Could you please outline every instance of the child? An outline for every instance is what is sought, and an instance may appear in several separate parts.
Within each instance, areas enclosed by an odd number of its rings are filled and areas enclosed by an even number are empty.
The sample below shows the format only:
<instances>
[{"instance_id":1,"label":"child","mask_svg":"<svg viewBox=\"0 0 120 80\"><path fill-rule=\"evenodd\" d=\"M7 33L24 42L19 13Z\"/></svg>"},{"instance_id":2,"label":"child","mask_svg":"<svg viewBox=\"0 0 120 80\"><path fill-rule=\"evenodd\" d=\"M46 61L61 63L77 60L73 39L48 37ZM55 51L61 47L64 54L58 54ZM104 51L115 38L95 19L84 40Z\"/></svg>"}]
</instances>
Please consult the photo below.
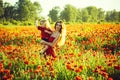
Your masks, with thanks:
<instances>
[{"instance_id":1,"label":"child","mask_svg":"<svg viewBox=\"0 0 120 80\"><path fill-rule=\"evenodd\" d=\"M49 20L41 20L40 22L40 26L38 26L38 20L36 20L36 24L35 22L37 29L41 31L41 39L47 41L48 41L48 39L52 33L51 27L48 21ZM41 50L40 54L42 54L48 49L48 45L42 44L44 45L44 49L42 50Z\"/></svg>"}]
</instances>

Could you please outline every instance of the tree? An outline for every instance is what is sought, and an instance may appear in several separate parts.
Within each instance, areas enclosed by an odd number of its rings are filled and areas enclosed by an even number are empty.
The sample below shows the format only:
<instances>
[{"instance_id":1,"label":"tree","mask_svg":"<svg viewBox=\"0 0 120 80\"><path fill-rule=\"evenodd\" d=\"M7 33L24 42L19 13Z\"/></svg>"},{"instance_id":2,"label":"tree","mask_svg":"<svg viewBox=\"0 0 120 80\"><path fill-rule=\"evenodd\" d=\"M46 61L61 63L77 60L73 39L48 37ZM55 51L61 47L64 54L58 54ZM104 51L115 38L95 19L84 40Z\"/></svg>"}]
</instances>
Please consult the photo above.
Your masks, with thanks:
<instances>
[{"instance_id":1,"label":"tree","mask_svg":"<svg viewBox=\"0 0 120 80\"><path fill-rule=\"evenodd\" d=\"M81 12L82 14L82 21L84 22L88 22L89 18L88 12L86 8L84 8L84 10L83 8Z\"/></svg>"},{"instance_id":2,"label":"tree","mask_svg":"<svg viewBox=\"0 0 120 80\"><path fill-rule=\"evenodd\" d=\"M105 20L108 22L109 22L113 19L109 16L111 15L111 11L107 11L105 16Z\"/></svg>"},{"instance_id":3,"label":"tree","mask_svg":"<svg viewBox=\"0 0 120 80\"><path fill-rule=\"evenodd\" d=\"M115 10L111 11L107 11L106 14L106 19L105 17L106 21L111 22L119 22L119 12L118 12Z\"/></svg>"},{"instance_id":4,"label":"tree","mask_svg":"<svg viewBox=\"0 0 120 80\"><path fill-rule=\"evenodd\" d=\"M104 21L105 19L105 11L101 8L98 9L98 14L97 19L100 21Z\"/></svg>"},{"instance_id":5,"label":"tree","mask_svg":"<svg viewBox=\"0 0 120 80\"><path fill-rule=\"evenodd\" d=\"M78 22L82 22L82 14L81 9L78 9L78 14L76 20Z\"/></svg>"},{"instance_id":6,"label":"tree","mask_svg":"<svg viewBox=\"0 0 120 80\"><path fill-rule=\"evenodd\" d=\"M6 20L14 19L16 14L15 13L15 7L11 5L9 4L11 3L5 2L4 5L4 16Z\"/></svg>"},{"instance_id":7,"label":"tree","mask_svg":"<svg viewBox=\"0 0 120 80\"><path fill-rule=\"evenodd\" d=\"M119 13L118 22L120 22L120 11L117 13Z\"/></svg>"},{"instance_id":8,"label":"tree","mask_svg":"<svg viewBox=\"0 0 120 80\"><path fill-rule=\"evenodd\" d=\"M111 15L112 19L112 21L116 22L119 21L119 12L118 12L115 10L113 10Z\"/></svg>"},{"instance_id":9,"label":"tree","mask_svg":"<svg viewBox=\"0 0 120 80\"><path fill-rule=\"evenodd\" d=\"M51 9L53 10L50 10L48 15L54 23L56 21L60 18L59 17L60 7L56 6L53 8Z\"/></svg>"},{"instance_id":10,"label":"tree","mask_svg":"<svg viewBox=\"0 0 120 80\"><path fill-rule=\"evenodd\" d=\"M40 3L35 1L34 3L35 11L35 15L36 17L40 17L40 14L42 11L41 5L39 4Z\"/></svg>"},{"instance_id":11,"label":"tree","mask_svg":"<svg viewBox=\"0 0 120 80\"><path fill-rule=\"evenodd\" d=\"M37 4L37 2L36 2L34 4L30 0L20 0L17 2L17 7L19 8L17 9L18 15L17 18L18 18L18 20L20 20L20 21L28 21L28 20L31 20L34 19L36 16L37 15L37 11L35 11L40 9L41 10L40 7L37 6L40 6L39 4ZM37 7L38 7L38 8Z\"/></svg>"},{"instance_id":12,"label":"tree","mask_svg":"<svg viewBox=\"0 0 120 80\"><path fill-rule=\"evenodd\" d=\"M90 22L96 22L97 20L98 11L96 7L94 6L90 6L86 8L90 17Z\"/></svg>"},{"instance_id":13,"label":"tree","mask_svg":"<svg viewBox=\"0 0 120 80\"><path fill-rule=\"evenodd\" d=\"M73 6L69 4L65 5L64 9L60 14L60 18L66 21L67 22L75 22L77 17L77 13L78 15L77 11L78 12L76 8Z\"/></svg>"},{"instance_id":14,"label":"tree","mask_svg":"<svg viewBox=\"0 0 120 80\"><path fill-rule=\"evenodd\" d=\"M3 16L4 12L3 6L3 2L4 1L0 0L0 18Z\"/></svg>"}]
</instances>

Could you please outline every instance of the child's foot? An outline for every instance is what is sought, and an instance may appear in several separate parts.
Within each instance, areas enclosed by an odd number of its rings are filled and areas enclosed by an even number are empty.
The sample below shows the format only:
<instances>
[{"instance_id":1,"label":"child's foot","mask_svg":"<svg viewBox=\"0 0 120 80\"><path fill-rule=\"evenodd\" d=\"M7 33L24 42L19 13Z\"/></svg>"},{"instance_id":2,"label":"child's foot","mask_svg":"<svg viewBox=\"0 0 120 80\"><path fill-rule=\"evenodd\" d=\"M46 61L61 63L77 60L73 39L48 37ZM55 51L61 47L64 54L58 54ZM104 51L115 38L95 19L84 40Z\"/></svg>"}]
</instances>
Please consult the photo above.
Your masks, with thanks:
<instances>
[{"instance_id":1,"label":"child's foot","mask_svg":"<svg viewBox=\"0 0 120 80\"><path fill-rule=\"evenodd\" d=\"M44 52L42 51L40 51L40 55L44 54Z\"/></svg>"}]
</instances>

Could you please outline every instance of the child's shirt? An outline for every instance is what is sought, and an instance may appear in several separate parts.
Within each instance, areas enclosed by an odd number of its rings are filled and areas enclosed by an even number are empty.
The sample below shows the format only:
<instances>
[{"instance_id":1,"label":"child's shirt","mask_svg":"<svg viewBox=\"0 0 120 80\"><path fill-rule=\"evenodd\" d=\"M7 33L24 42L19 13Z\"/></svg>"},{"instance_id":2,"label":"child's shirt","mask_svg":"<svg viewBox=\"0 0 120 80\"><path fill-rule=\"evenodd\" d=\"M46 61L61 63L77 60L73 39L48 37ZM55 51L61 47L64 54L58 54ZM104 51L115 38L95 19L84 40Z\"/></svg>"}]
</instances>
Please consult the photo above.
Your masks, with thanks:
<instances>
[{"instance_id":1,"label":"child's shirt","mask_svg":"<svg viewBox=\"0 0 120 80\"><path fill-rule=\"evenodd\" d=\"M52 33L53 32L49 29L44 27L38 26L38 30L41 30L41 37L42 39L47 41L51 34L49 34L51 33ZM47 32L45 31L49 31ZM48 32L49 32L51 32L49 33Z\"/></svg>"}]
</instances>

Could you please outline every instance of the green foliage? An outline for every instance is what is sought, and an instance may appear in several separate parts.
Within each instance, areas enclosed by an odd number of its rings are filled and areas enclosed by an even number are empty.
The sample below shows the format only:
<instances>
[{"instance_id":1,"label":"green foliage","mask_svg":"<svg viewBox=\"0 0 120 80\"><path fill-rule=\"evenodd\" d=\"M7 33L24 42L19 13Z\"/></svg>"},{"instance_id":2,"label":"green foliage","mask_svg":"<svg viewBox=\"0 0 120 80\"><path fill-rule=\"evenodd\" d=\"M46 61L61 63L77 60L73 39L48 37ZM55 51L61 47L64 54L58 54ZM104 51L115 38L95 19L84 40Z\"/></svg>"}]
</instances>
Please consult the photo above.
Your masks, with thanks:
<instances>
[{"instance_id":1,"label":"green foliage","mask_svg":"<svg viewBox=\"0 0 120 80\"><path fill-rule=\"evenodd\" d=\"M98 13L98 9L94 6L90 6L86 8L88 13L89 16L90 14L89 21L92 22L96 22L97 21Z\"/></svg>"},{"instance_id":2,"label":"green foliage","mask_svg":"<svg viewBox=\"0 0 120 80\"><path fill-rule=\"evenodd\" d=\"M97 21L103 22L105 19L105 14L104 16L105 12L102 8L99 8L98 10L98 14Z\"/></svg>"},{"instance_id":3,"label":"green foliage","mask_svg":"<svg viewBox=\"0 0 120 80\"><path fill-rule=\"evenodd\" d=\"M111 11L107 11L106 14L105 19L106 17L106 21L111 22L120 22L120 11L118 12L115 10Z\"/></svg>"},{"instance_id":4,"label":"green foliage","mask_svg":"<svg viewBox=\"0 0 120 80\"><path fill-rule=\"evenodd\" d=\"M77 36L76 38L77 42L81 43L83 41L87 41L88 39L88 38L84 36L84 37Z\"/></svg>"},{"instance_id":5,"label":"green foliage","mask_svg":"<svg viewBox=\"0 0 120 80\"><path fill-rule=\"evenodd\" d=\"M19 23L15 20L11 20L11 22L13 25L17 25Z\"/></svg>"},{"instance_id":6,"label":"green foliage","mask_svg":"<svg viewBox=\"0 0 120 80\"><path fill-rule=\"evenodd\" d=\"M105 48L105 52L107 52L107 50L111 50L111 53L114 54L115 54L115 53L120 51L120 41L119 43L120 38L120 34L113 34L112 37L113 35L113 39L109 40L100 47Z\"/></svg>"},{"instance_id":7,"label":"green foliage","mask_svg":"<svg viewBox=\"0 0 120 80\"><path fill-rule=\"evenodd\" d=\"M79 22L79 23L86 22L94 22L99 24L105 22L105 21L110 22L114 22L119 23L120 21L120 11L113 10L111 11L105 11L101 8L98 8L94 6L90 6L83 8L78 8L78 9L72 5L68 4L67 4L62 11L60 10L59 6L56 6L51 9L53 10L50 10L48 15L51 20L51 22L54 22L60 19L61 19L68 23L72 23ZM3 0L0 0L0 19L2 19L3 21L4 17L6 21L10 21L12 24L17 25L19 24L16 21L34 21L34 18L38 17L42 17L40 13L42 12L42 8L40 4L37 2L36 1L33 3L29 0L18 0L15 5L11 5L11 4L7 2L3 3ZM31 22L27 24L25 22L25 25L32 25L32 23ZM11 22L11 19L16 20Z\"/></svg>"},{"instance_id":8,"label":"green foliage","mask_svg":"<svg viewBox=\"0 0 120 80\"><path fill-rule=\"evenodd\" d=\"M0 0L0 19L4 13L3 2L3 0Z\"/></svg>"},{"instance_id":9,"label":"green foliage","mask_svg":"<svg viewBox=\"0 0 120 80\"><path fill-rule=\"evenodd\" d=\"M3 22L3 25L9 25L11 23L9 22Z\"/></svg>"},{"instance_id":10,"label":"green foliage","mask_svg":"<svg viewBox=\"0 0 120 80\"><path fill-rule=\"evenodd\" d=\"M81 14L82 12L82 21L84 22L88 22L89 18L88 12L87 9L82 9Z\"/></svg>"},{"instance_id":11,"label":"green foliage","mask_svg":"<svg viewBox=\"0 0 120 80\"><path fill-rule=\"evenodd\" d=\"M67 4L62 12L61 11L60 18L66 21L67 22L75 22L76 20L76 19L78 12L76 8L77 7L75 7L71 5Z\"/></svg>"},{"instance_id":12,"label":"green foliage","mask_svg":"<svg viewBox=\"0 0 120 80\"><path fill-rule=\"evenodd\" d=\"M36 11L37 14L41 13L42 9L41 4L40 6L39 2L34 1L36 2L33 3L36 10Z\"/></svg>"},{"instance_id":13,"label":"green foliage","mask_svg":"<svg viewBox=\"0 0 120 80\"><path fill-rule=\"evenodd\" d=\"M51 19L53 23L54 22L57 21L59 17L58 15L59 15L60 8L57 6L55 7L51 10L50 11L48 15Z\"/></svg>"},{"instance_id":14,"label":"green foliage","mask_svg":"<svg viewBox=\"0 0 120 80\"><path fill-rule=\"evenodd\" d=\"M37 2L32 3L30 0L18 0L18 2L16 2L16 3L13 7L10 3L6 2L5 2L3 7L4 9L4 13L2 17L3 17L7 20L5 21L10 21L12 24L17 25L17 22L15 21L11 21L12 18L12 20L23 21L33 21L35 17L36 17L40 16L38 15L42 10L41 5ZM28 25L32 25L30 22Z\"/></svg>"}]
</instances>

